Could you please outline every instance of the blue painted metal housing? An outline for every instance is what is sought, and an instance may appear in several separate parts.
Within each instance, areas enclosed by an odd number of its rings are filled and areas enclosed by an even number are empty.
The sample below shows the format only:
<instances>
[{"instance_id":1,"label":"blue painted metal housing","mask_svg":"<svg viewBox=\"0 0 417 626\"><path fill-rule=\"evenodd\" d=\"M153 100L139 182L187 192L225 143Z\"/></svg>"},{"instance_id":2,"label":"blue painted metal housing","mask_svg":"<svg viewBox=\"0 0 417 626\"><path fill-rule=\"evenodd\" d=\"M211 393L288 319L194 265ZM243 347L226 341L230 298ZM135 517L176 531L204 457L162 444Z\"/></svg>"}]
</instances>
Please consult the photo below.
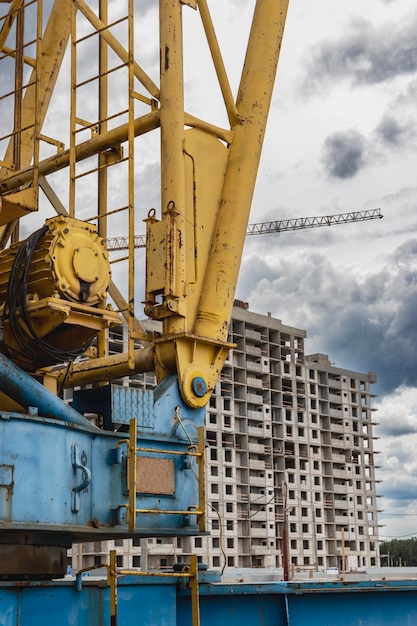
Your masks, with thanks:
<instances>
[{"instance_id":1,"label":"blue painted metal housing","mask_svg":"<svg viewBox=\"0 0 417 626\"><path fill-rule=\"evenodd\" d=\"M146 390L112 384L94 389L82 389L74 392L73 406L79 413L91 413L98 412L103 416L105 427L112 431L115 425L128 425L132 417L137 418L138 432L141 436L162 441L171 440L189 442L189 438L196 441L198 428L204 425L205 408L199 409L190 409L183 401L179 392L177 377L170 374L153 390Z\"/></svg>"},{"instance_id":2,"label":"blue painted metal housing","mask_svg":"<svg viewBox=\"0 0 417 626\"><path fill-rule=\"evenodd\" d=\"M114 536L129 536L125 514L128 501L126 468L127 434L104 431L77 423L25 414L1 412L0 417L0 530L4 532L34 532L67 536L74 541L92 541ZM198 505L198 483L191 462L184 463L184 457L175 453L186 453L204 419L204 409L197 412L187 409L181 400L176 379L172 378L156 391L152 403L146 391L141 408L137 397L135 402L128 401L119 394L117 419L123 424L133 417L139 417L137 446L148 451L138 453L142 460L142 473L151 472L156 460L164 461L159 465L169 476L158 476L159 483L138 490L135 507L142 510L185 511ZM187 516L179 514L139 514L137 520L137 534L142 536L199 534L196 515Z\"/></svg>"},{"instance_id":3,"label":"blue painted metal housing","mask_svg":"<svg viewBox=\"0 0 417 626\"><path fill-rule=\"evenodd\" d=\"M211 581L207 574L200 577L200 604L201 626L413 626L417 623L417 581L392 581L347 583L335 582L301 583L221 584ZM76 591L75 582L23 583L5 583L0 586L0 621L3 626L39 626L48 623L64 626L110 626L110 593L106 582L89 582L86 578L81 591ZM137 578L126 576L118 580L118 626L128 626L138 623L142 626L192 626L190 592L175 578Z\"/></svg>"}]
</instances>

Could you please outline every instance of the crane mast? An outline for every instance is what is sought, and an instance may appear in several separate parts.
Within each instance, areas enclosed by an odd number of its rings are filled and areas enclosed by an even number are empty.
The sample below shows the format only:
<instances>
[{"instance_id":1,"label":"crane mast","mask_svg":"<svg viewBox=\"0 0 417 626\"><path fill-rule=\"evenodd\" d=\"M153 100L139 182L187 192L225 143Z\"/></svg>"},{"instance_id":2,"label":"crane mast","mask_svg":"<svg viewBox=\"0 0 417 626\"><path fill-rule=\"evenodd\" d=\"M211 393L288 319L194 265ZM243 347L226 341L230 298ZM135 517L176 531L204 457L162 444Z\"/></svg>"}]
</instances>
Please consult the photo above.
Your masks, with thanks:
<instances>
[{"instance_id":1,"label":"crane mast","mask_svg":"<svg viewBox=\"0 0 417 626\"><path fill-rule=\"evenodd\" d=\"M66 551L73 541L93 541L112 537L194 535L205 531L203 412L230 348L227 333L288 8L288 0L257 0L237 94L233 94L207 0L161 0L150 7L148 2L95 0L15 1L3 4L0 19L0 61L3 80L0 89L0 310L2 329L0 348L0 415L7 411L7 420L1 420L3 487L8 489L8 505L0 505L0 575L4 578L52 577L65 573ZM184 60L191 59L194 51L184 49L184 31L200 23L224 106L223 127L186 110ZM158 151L161 207L148 210L142 191L148 181L143 171ZM156 371L158 387L151 395L111 384L115 379L142 371ZM134 255L136 223L146 219L145 295L138 298L139 270ZM106 332L124 317L128 328L127 351L121 355L108 355ZM110 260L105 241L117 232L127 233L127 258ZM141 299L148 317L161 322L162 332L154 337L147 335L137 319ZM159 70L153 50L145 49L149 31L159 43ZM67 388L73 388L73 407L61 402L58 396ZM114 281L117 274L124 276L120 287Z\"/></svg>"}]
</instances>

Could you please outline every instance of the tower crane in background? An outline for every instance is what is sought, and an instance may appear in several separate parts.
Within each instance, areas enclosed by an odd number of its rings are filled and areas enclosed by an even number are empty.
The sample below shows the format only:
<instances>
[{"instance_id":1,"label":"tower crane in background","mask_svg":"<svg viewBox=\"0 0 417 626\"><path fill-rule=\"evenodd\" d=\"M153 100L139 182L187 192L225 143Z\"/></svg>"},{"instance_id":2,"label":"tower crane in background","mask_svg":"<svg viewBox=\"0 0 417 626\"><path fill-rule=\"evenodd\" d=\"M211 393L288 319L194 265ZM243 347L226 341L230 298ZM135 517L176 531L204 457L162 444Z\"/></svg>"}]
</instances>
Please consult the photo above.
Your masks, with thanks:
<instances>
[{"instance_id":1,"label":"tower crane in background","mask_svg":"<svg viewBox=\"0 0 417 626\"><path fill-rule=\"evenodd\" d=\"M304 217L256 223L248 225L246 236L277 233L284 232L344 224L355 222L379 219L383 217L380 209L369 210L322 216ZM108 251L116 251L127 250L129 247L129 238L124 235L119 237L111 237L106 240L106 246ZM134 248L142 248L146 247L146 236L142 234L134 236Z\"/></svg>"},{"instance_id":2,"label":"tower crane in background","mask_svg":"<svg viewBox=\"0 0 417 626\"><path fill-rule=\"evenodd\" d=\"M383 216L379 208L372 210L368 210L338 214L310 217L303 217L284 220L273 221L250 224L247 229L246 236L253 235L274 233L291 231L350 223L377 219L381 219Z\"/></svg>"}]
</instances>

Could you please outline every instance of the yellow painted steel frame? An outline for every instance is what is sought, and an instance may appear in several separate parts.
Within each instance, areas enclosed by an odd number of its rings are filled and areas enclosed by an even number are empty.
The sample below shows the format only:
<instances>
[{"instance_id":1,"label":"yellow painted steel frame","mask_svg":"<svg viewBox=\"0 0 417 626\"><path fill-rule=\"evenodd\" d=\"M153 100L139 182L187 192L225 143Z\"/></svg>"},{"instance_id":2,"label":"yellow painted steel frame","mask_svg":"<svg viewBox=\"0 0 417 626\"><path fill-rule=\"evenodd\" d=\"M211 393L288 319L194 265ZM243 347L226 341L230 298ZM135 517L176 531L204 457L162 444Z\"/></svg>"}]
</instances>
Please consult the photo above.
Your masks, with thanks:
<instances>
[{"instance_id":1,"label":"yellow painted steel frame","mask_svg":"<svg viewBox=\"0 0 417 626\"><path fill-rule=\"evenodd\" d=\"M118 603L117 588L117 568L116 551L111 549L109 556L109 563L102 563L98 564L78 570L76 578L76 584L78 588L82 585L82 574L102 568L106 568L107 572L107 580L110 590L110 626L117 626L117 607Z\"/></svg>"},{"instance_id":2,"label":"yellow painted steel frame","mask_svg":"<svg viewBox=\"0 0 417 626\"><path fill-rule=\"evenodd\" d=\"M136 528L136 487L137 465L137 421L135 418L130 420L129 431L129 437L127 459L127 467L128 497L127 520L129 531L134 532Z\"/></svg>"},{"instance_id":3,"label":"yellow painted steel frame","mask_svg":"<svg viewBox=\"0 0 417 626\"><path fill-rule=\"evenodd\" d=\"M117 624L117 609L118 605L117 582L117 576L155 577L162 578L167 578L188 579L191 593L192 626L200 626L199 588L198 573L198 562L196 554L190 555L190 565L184 565L182 572L159 572L155 571L151 572L134 570L129 570L117 569L116 558L116 551L111 549L109 557L109 563L102 563L78 570L76 584L82 585L82 574L104 567L107 571L107 582L110 588L110 625Z\"/></svg>"},{"instance_id":4,"label":"yellow painted steel frame","mask_svg":"<svg viewBox=\"0 0 417 626\"><path fill-rule=\"evenodd\" d=\"M4 247L11 228L19 217L37 209L37 160L39 133L46 115L50 101L63 59L70 33L70 8L71 0L55 0L41 43L40 34L42 19L42 6L40 0L37 0L39 7L37 14L37 50L36 61L24 57L24 62L33 68L22 99L20 121L17 140L20 144L18 165L14 158L14 138L10 141L3 160L3 166L0 170L0 180L11 171L25 169L33 162L30 172L31 187L25 190L13 189L13 193L0 198L0 242ZM9 10L10 20L5 20L0 35L0 50L5 52L4 43L11 25L16 17L16 12L23 9L22 2L14 1Z\"/></svg>"},{"instance_id":5,"label":"yellow painted steel frame","mask_svg":"<svg viewBox=\"0 0 417 626\"><path fill-rule=\"evenodd\" d=\"M182 57L178 52L182 34L180 3L176 0L161 0L161 29L161 123L162 219L159 223L152 213L147 221L147 314L163 322L162 338L156 343L156 372L160 380L170 371L177 371L183 400L191 407L201 407L206 404L221 371L230 346L226 341L249 214L289 1L257 0L247 53L236 103L232 99L206 2L198 2L231 125L232 136L227 147L214 135L195 129L184 132Z\"/></svg>"},{"instance_id":6,"label":"yellow painted steel frame","mask_svg":"<svg viewBox=\"0 0 417 626\"><path fill-rule=\"evenodd\" d=\"M136 528L136 514L171 515L197 516L200 532L206 531L206 523L205 510L206 506L205 497L205 488L204 455L205 443L204 428L200 427L198 430L198 444L188 446L186 451L180 451L165 449L137 447L137 420L134 418L130 420L129 431L129 439L120 441L118 445L127 444L127 472L128 494L128 504L122 504L118 508L125 508L129 532L135 532ZM175 456L187 456L196 459L198 470L197 476L199 501L197 506L191 506L186 510L178 510L140 509L136 508L137 482L137 458L138 452L162 455Z\"/></svg>"},{"instance_id":7,"label":"yellow painted steel frame","mask_svg":"<svg viewBox=\"0 0 417 626\"><path fill-rule=\"evenodd\" d=\"M107 357L104 336L99 339L97 365L92 362L70 379L94 382L98 370L109 379L138 371L145 365L134 350L134 342L141 334L135 315L135 289L134 238L135 140L146 133L160 128L161 178L161 214L154 210L148 212L147 228L145 312L162 323L162 334L155 342L154 368L159 382L169 373L177 373L182 397L188 406L195 408L205 406L218 378L230 347L227 336L250 209L286 18L289 0L257 0L240 85L235 100L230 86L206 0L159 0L160 82L159 87L136 60L134 46L135 13L138 6L131 0L125 0L126 13L109 24L109 13L112 7L107 0L98 0L96 13L85 0L55 0L44 33L39 33L41 21L38 17L38 47L36 60L23 55L21 61L32 68L33 87L27 87L21 101L19 160L13 163L13 140L6 151L3 163L12 163L13 167L0 169L0 243L6 243L16 219L37 207L37 187L39 183L55 210L75 215L79 211L76 184L92 175L97 184L97 211L87 219L96 222L101 237L107 236L109 219L115 215L126 214L129 244L126 301L116 288L114 298L128 320L129 334L128 351L124 358L125 366ZM221 128L184 111L183 40L183 11L191 8L200 16L227 113L230 128ZM57 153L38 160L37 154L42 128L69 40L71 41L70 140L68 150L58 139L46 139L57 147ZM125 201L121 206L109 207L107 169L126 164ZM99 51L97 69L82 79L77 77L78 46L95 41ZM69 208L54 199L45 176L69 168ZM109 79L119 69L125 73L125 109L114 113ZM83 100L79 91L86 85L97 85L96 91L98 120L85 120L92 112L78 114L77 105ZM19 0L13 0L8 17L0 31L0 50L13 56L6 44L15 12L26 8ZM124 42L120 35L122 23L127 25ZM91 157L97 157L96 165L90 166ZM77 35L77 22L84 26Z\"/></svg>"},{"instance_id":8,"label":"yellow painted steel frame","mask_svg":"<svg viewBox=\"0 0 417 626\"><path fill-rule=\"evenodd\" d=\"M189 579L189 587L191 592L192 626L200 626L199 586L198 575L198 563L197 556L193 554L190 557L190 565L184 565L182 572L149 572L133 570L118 570L116 574L123 575L146 577L160 577L184 579ZM111 599L111 607L117 607L117 576L114 577L115 583L110 579L110 575L111 569L108 568L108 580L114 599ZM110 551L110 560L112 563L112 553L114 554L113 558L115 561L115 551Z\"/></svg>"}]
</instances>

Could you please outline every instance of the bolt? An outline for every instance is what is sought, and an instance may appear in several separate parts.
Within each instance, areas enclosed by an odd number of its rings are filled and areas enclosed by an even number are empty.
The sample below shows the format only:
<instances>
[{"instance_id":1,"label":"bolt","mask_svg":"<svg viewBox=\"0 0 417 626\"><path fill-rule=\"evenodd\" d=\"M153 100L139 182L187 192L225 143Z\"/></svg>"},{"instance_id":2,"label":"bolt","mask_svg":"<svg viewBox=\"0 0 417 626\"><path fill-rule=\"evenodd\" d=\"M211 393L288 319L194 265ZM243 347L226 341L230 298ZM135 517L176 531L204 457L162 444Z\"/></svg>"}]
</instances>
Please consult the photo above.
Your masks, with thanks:
<instances>
[{"instance_id":1,"label":"bolt","mask_svg":"<svg viewBox=\"0 0 417 626\"><path fill-rule=\"evenodd\" d=\"M191 383L191 387L193 392L196 397L202 398L207 392L207 385L205 380L201 376L197 376L195 377L194 377Z\"/></svg>"}]
</instances>

